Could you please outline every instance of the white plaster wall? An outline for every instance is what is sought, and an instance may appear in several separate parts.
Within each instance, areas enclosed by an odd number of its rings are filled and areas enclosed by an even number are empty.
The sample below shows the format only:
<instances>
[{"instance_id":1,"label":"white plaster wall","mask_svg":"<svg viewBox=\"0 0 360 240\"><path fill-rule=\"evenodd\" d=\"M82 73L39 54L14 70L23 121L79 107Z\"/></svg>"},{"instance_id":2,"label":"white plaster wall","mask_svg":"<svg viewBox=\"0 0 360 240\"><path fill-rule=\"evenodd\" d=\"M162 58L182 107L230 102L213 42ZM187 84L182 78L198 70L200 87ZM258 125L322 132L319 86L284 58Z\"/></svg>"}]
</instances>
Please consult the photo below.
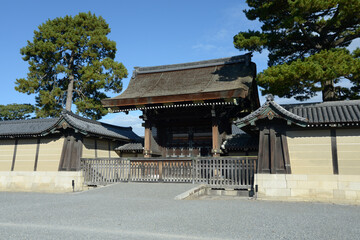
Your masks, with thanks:
<instances>
[{"instance_id":1,"label":"white plaster wall","mask_svg":"<svg viewBox=\"0 0 360 240\"><path fill-rule=\"evenodd\" d=\"M11 169L14 151L15 141L14 139L10 140L1 140L0 143L0 171L10 171Z\"/></svg>"},{"instance_id":2,"label":"white plaster wall","mask_svg":"<svg viewBox=\"0 0 360 240\"><path fill-rule=\"evenodd\" d=\"M337 129L336 132L337 137L336 138L337 142L338 160L339 174L344 175L360 175L360 129Z\"/></svg>"},{"instance_id":3,"label":"white plaster wall","mask_svg":"<svg viewBox=\"0 0 360 240\"><path fill-rule=\"evenodd\" d=\"M76 172L54 171L48 172L42 171L42 172L14 171L10 171L6 172L0 172L0 191L33 192L73 192L72 184L72 180L76 181L74 190L79 191L83 190L84 179L81 171Z\"/></svg>"},{"instance_id":4,"label":"white plaster wall","mask_svg":"<svg viewBox=\"0 0 360 240\"><path fill-rule=\"evenodd\" d=\"M326 175L333 173L332 159L331 144L330 130L303 130L301 131L287 131L287 139L288 143L291 168L293 174L310 174L319 175L317 174Z\"/></svg>"},{"instance_id":5,"label":"white plaster wall","mask_svg":"<svg viewBox=\"0 0 360 240\"><path fill-rule=\"evenodd\" d=\"M56 171L58 170L64 141L63 137L59 138L41 138L40 141L38 160L37 167L37 171Z\"/></svg>"}]
</instances>

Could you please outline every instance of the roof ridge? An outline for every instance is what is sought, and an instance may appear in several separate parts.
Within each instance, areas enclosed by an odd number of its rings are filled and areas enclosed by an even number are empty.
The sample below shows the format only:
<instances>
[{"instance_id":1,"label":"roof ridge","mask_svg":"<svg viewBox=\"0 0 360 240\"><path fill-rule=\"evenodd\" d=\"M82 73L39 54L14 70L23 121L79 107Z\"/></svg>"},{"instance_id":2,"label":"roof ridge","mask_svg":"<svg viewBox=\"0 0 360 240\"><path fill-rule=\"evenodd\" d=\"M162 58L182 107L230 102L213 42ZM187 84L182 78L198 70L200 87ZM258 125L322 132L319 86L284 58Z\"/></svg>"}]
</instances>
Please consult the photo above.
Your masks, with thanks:
<instances>
[{"instance_id":1,"label":"roof ridge","mask_svg":"<svg viewBox=\"0 0 360 240\"><path fill-rule=\"evenodd\" d=\"M95 120L94 120L80 116L76 114L71 111L65 110L64 111L63 109L62 114L68 122L70 120L66 119L66 115L69 115L82 121L83 121L94 124L101 125L106 125L114 127L128 130L132 130L132 127L127 127L119 126L107 123L102 122Z\"/></svg>"},{"instance_id":2,"label":"roof ridge","mask_svg":"<svg viewBox=\"0 0 360 240\"><path fill-rule=\"evenodd\" d=\"M99 122L95 120L90 119L83 117L80 116L76 114L71 111L65 110L64 111L63 109L62 114L65 118L66 115L71 115L71 116L83 121L85 121L91 123L99 124Z\"/></svg>"},{"instance_id":3,"label":"roof ridge","mask_svg":"<svg viewBox=\"0 0 360 240\"><path fill-rule=\"evenodd\" d=\"M135 74L150 73L158 72L171 71L181 70L195 68L214 66L219 65L232 64L236 63L245 62L250 63L252 55L252 53L248 53L243 55L238 55L230 57L213 59L207 60L198 61L183 63L164 65L155 66L141 67L134 67L135 71L134 69Z\"/></svg>"},{"instance_id":4,"label":"roof ridge","mask_svg":"<svg viewBox=\"0 0 360 240\"><path fill-rule=\"evenodd\" d=\"M76 131L77 130L83 134L92 134L102 136L113 139L133 140L137 141L139 137L133 132L131 127L125 127L117 126L88 119L79 116L69 111L62 110L60 117L55 118L39 119L20 120L8 121L3 121L2 124L0 122L0 137L19 136L44 136L50 133L54 133L54 130L58 129L60 123L66 122L68 126ZM65 124L60 127L66 128Z\"/></svg>"},{"instance_id":5,"label":"roof ridge","mask_svg":"<svg viewBox=\"0 0 360 240\"><path fill-rule=\"evenodd\" d=\"M346 105L350 105L358 103L360 104L360 100L358 99L354 99L356 100L348 100L332 101L320 102L302 103L284 104L280 104L282 107L287 108L302 108L306 107L323 106L331 106Z\"/></svg>"},{"instance_id":6,"label":"roof ridge","mask_svg":"<svg viewBox=\"0 0 360 240\"><path fill-rule=\"evenodd\" d=\"M271 119L275 116L273 115L267 115L270 111L277 112L278 115L283 114L296 124L299 125L303 124L309 120L305 118L295 114L291 112L282 106L276 103L272 94L268 94L266 97L266 101L264 104L254 111L246 116L235 121L235 124L240 128L249 124L262 118L265 118L266 116L270 119ZM270 107L272 106L273 108ZM260 116L261 118L258 117Z\"/></svg>"},{"instance_id":7,"label":"roof ridge","mask_svg":"<svg viewBox=\"0 0 360 240\"><path fill-rule=\"evenodd\" d=\"M2 137L13 136L40 136L47 132L51 131L54 127L58 125L58 123L64 118L60 117L56 117L58 118L35 119L18 120L4 121L0 122L1 130L0 136Z\"/></svg>"}]
</instances>

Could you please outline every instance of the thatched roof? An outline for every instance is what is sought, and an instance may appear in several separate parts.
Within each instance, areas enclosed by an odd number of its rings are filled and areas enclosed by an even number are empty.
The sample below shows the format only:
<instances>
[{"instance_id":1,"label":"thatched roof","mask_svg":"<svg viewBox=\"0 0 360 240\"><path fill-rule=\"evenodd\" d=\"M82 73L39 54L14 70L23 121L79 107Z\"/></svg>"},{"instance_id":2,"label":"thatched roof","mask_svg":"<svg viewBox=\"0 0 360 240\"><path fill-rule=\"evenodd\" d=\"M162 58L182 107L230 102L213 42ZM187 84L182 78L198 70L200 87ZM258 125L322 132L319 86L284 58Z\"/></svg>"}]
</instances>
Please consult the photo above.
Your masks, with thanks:
<instances>
[{"instance_id":1,"label":"thatched roof","mask_svg":"<svg viewBox=\"0 0 360 240\"><path fill-rule=\"evenodd\" d=\"M240 98L247 98L252 89L253 82L256 72L255 64L251 62L251 55L248 54L229 58L216 59L212 60L179 64L148 67L135 68L134 73L130 81L128 88L119 96L101 101L105 107L110 107L128 108L141 105L154 104L160 104L223 99Z\"/></svg>"}]
</instances>

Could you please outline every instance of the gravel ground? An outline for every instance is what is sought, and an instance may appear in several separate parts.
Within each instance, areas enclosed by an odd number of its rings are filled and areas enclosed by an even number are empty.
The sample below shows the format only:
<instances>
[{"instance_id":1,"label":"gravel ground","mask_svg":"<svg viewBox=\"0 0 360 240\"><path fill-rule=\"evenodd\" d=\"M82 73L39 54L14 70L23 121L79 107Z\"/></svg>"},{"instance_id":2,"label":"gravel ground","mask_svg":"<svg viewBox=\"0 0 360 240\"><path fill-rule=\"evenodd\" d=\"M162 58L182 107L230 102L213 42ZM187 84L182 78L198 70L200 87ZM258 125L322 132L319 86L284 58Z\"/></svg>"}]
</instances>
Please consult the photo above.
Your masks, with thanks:
<instances>
[{"instance_id":1,"label":"gravel ground","mask_svg":"<svg viewBox=\"0 0 360 240\"><path fill-rule=\"evenodd\" d=\"M215 239L327 239L360 239L360 206L324 204L317 203L260 201L236 198L195 200L174 200L175 196L195 186L190 184L122 183L79 193L57 194L25 193L0 193L0 239L140 239L192 239L196 240Z\"/></svg>"}]
</instances>

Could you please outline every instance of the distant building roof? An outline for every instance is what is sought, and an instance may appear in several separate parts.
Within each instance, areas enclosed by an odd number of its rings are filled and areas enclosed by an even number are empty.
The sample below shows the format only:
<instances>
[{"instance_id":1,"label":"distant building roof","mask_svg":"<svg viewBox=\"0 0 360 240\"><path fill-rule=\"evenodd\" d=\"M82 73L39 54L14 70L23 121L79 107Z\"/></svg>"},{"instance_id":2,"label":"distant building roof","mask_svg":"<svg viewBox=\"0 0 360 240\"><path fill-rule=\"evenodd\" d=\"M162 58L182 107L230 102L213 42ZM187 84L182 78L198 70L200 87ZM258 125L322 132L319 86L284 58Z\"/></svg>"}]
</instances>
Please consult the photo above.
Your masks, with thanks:
<instances>
[{"instance_id":1,"label":"distant building roof","mask_svg":"<svg viewBox=\"0 0 360 240\"><path fill-rule=\"evenodd\" d=\"M275 117L285 119L290 124L294 124L305 127L316 126L326 126L330 124L354 125L359 125L360 121L360 100L354 100L336 101L317 103L292 104L280 105L275 102L272 95L268 95L267 100L262 106L250 114L236 121L235 124L240 128L250 124L250 125L254 125L257 120L268 117L270 120Z\"/></svg>"},{"instance_id":2,"label":"distant building roof","mask_svg":"<svg viewBox=\"0 0 360 240\"><path fill-rule=\"evenodd\" d=\"M83 134L84 135L93 135L112 139L125 140L138 141L142 139L134 133L131 127L121 127L99 122L81 117L69 111L63 111L60 117L56 118L42 119L16 120L0 122L0 138L19 137L29 137L44 136L54 132L61 128L65 128L70 127Z\"/></svg>"},{"instance_id":3,"label":"distant building roof","mask_svg":"<svg viewBox=\"0 0 360 240\"><path fill-rule=\"evenodd\" d=\"M45 134L45 133L50 131L56 124L60 122L60 118L51 118L49 119L38 119L20 120L0 121L0 137L13 136L20 136L24 135L35 136Z\"/></svg>"},{"instance_id":4,"label":"distant building roof","mask_svg":"<svg viewBox=\"0 0 360 240\"><path fill-rule=\"evenodd\" d=\"M220 99L241 98L249 97L256 71L255 63L251 63L251 54L247 54L229 58L225 58L196 62L150 67L135 68L133 75L127 88L122 94L116 97L102 100L103 106L113 108L129 108L141 105L152 104L161 104L192 101L199 101Z\"/></svg>"},{"instance_id":5,"label":"distant building roof","mask_svg":"<svg viewBox=\"0 0 360 240\"><path fill-rule=\"evenodd\" d=\"M143 143L128 143L126 144L125 144L116 148L115 151L130 152L128 151L142 152L143 150Z\"/></svg>"},{"instance_id":6,"label":"distant building roof","mask_svg":"<svg viewBox=\"0 0 360 240\"><path fill-rule=\"evenodd\" d=\"M360 100L346 100L344 101L336 101L317 103L295 104L282 105L282 107L286 109L290 112L294 114L302 117L308 119L309 123L313 124L326 123L360 123Z\"/></svg>"}]
</instances>

